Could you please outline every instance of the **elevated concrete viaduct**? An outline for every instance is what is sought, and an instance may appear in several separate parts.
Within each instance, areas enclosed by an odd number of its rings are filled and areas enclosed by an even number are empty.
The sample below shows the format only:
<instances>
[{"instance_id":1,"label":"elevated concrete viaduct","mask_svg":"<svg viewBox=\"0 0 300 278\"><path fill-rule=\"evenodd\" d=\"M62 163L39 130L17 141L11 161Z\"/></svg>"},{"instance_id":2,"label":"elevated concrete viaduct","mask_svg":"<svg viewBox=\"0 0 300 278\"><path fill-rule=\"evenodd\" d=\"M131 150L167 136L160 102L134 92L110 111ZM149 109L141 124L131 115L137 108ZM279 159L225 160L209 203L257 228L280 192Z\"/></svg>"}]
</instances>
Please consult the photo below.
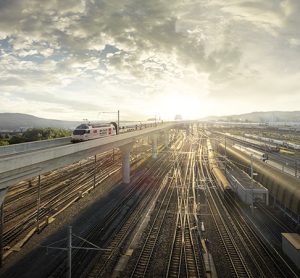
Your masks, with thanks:
<instances>
[{"instance_id":1,"label":"elevated concrete viaduct","mask_svg":"<svg viewBox=\"0 0 300 278\"><path fill-rule=\"evenodd\" d=\"M157 134L164 133L165 143L169 144L169 136L168 131L173 128L179 128L182 126L182 122L174 122L143 130L139 130L119 135L92 140L76 144L71 144L60 146L56 146L50 139L50 148L38 149L40 146L37 147L31 146L32 150L33 151L17 153L10 152L9 156L7 151L6 154L0 161L0 205L1 205L6 192L9 187L14 185L20 181L34 177L94 155L116 148L120 148L123 156L122 161L123 168L122 170L124 183L130 183L130 152L134 143L139 139L148 136L152 139L152 157L157 158ZM26 151L24 147L20 151ZM16 147L17 151L21 147ZM39 141L35 144L41 144ZM42 143L46 147L47 144Z\"/></svg>"}]
</instances>

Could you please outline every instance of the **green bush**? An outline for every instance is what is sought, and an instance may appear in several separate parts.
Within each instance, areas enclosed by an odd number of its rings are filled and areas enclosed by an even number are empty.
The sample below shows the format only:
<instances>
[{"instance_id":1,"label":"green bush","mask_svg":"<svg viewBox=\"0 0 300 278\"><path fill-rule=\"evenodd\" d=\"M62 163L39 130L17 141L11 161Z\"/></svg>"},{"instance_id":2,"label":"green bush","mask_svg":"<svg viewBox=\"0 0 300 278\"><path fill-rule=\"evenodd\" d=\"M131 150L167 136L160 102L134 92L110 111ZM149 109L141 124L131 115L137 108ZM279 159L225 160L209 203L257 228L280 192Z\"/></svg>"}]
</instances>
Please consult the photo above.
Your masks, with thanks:
<instances>
[{"instance_id":1,"label":"green bush","mask_svg":"<svg viewBox=\"0 0 300 278\"><path fill-rule=\"evenodd\" d=\"M15 144L22 143L26 142L25 138L21 137L23 136L17 135L12 136L9 140L8 139L9 144Z\"/></svg>"},{"instance_id":2,"label":"green bush","mask_svg":"<svg viewBox=\"0 0 300 278\"><path fill-rule=\"evenodd\" d=\"M6 140L0 140L0 146L10 145L8 144L10 143Z\"/></svg>"},{"instance_id":3,"label":"green bush","mask_svg":"<svg viewBox=\"0 0 300 278\"><path fill-rule=\"evenodd\" d=\"M57 128L30 128L25 131L22 135L16 135L11 138L10 137L9 144L15 144L19 143L37 141L51 139L65 137L72 135L70 130L68 130Z\"/></svg>"}]
</instances>

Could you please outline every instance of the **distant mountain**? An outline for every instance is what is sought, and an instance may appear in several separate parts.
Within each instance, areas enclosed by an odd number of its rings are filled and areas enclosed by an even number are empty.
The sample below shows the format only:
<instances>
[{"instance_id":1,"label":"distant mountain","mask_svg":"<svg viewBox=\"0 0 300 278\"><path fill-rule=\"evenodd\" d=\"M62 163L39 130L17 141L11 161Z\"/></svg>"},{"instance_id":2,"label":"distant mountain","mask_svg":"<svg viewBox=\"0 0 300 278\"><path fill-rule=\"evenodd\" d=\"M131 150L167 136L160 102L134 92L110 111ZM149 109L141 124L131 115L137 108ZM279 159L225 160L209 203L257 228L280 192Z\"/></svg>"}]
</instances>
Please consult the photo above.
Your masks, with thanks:
<instances>
[{"instance_id":1,"label":"distant mountain","mask_svg":"<svg viewBox=\"0 0 300 278\"><path fill-rule=\"evenodd\" d=\"M65 121L41 118L26 114L16 113L0 113L0 130L13 130L23 128L39 128L54 127L59 128L72 129L76 127L76 126L80 124L80 122L74 121Z\"/></svg>"},{"instance_id":2,"label":"distant mountain","mask_svg":"<svg viewBox=\"0 0 300 278\"><path fill-rule=\"evenodd\" d=\"M250 122L266 123L279 122L300 122L300 111L271 111L267 112L255 112L244 114L235 115L223 116L211 116L204 118L204 120L217 121Z\"/></svg>"}]
</instances>

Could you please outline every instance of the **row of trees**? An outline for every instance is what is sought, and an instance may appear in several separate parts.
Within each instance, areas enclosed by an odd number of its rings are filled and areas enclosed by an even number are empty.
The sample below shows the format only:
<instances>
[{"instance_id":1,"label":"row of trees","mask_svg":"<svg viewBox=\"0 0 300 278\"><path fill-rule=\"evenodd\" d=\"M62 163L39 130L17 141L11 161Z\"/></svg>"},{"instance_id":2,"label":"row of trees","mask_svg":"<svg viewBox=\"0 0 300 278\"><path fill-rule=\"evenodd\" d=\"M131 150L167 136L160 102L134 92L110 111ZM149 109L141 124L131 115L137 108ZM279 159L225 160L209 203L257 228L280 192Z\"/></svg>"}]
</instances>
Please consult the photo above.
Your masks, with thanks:
<instances>
[{"instance_id":1,"label":"row of trees","mask_svg":"<svg viewBox=\"0 0 300 278\"><path fill-rule=\"evenodd\" d=\"M0 138L0 146L11 144L16 144L20 143L36 141L43 140L58 138L69 136L71 135L71 131L69 130L62 129L58 128L30 128L20 135L15 135L9 138Z\"/></svg>"}]
</instances>

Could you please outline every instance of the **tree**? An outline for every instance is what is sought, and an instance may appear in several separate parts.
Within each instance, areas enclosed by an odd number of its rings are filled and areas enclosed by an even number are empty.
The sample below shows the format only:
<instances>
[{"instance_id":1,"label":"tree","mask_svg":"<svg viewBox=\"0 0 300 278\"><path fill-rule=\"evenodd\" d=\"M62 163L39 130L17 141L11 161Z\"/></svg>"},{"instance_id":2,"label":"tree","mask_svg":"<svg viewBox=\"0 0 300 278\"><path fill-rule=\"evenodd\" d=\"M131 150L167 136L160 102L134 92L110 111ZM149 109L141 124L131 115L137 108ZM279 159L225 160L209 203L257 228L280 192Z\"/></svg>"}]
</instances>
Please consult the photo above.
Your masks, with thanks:
<instances>
[{"instance_id":1,"label":"tree","mask_svg":"<svg viewBox=\"0 0 300 278\"><path fill-rule=\"evenodd\" d=\"M32 129L28 129L21 135L16 135L12 136L9 140L9 144L15 144L19 143L37 141L51 139L65 137L72 135L70 130L61 129L57 128L30 128Z\"/></svg>"},{"instance_id":2,"label":"tree","mask_svg":"<svg viewBox=\"0 0 300 278\"><path fill-rule=\"evenodd\" d=\"M2 140L1 138L0 142L0 146L10 145L9 144L9 142L5 140Z\"/></svg>"},{"instance_id":3,"label":"tree","mask_svg":"<svg viewBox=\"0 0 300 278\"><path fill-rule=\"evenodd\" d=\"M9 140L8 139L9 144L15 144L22 143L26 142L25 138L21 137L23 136L17 135L12 136Z\"/></svg>"}]
</instances>

